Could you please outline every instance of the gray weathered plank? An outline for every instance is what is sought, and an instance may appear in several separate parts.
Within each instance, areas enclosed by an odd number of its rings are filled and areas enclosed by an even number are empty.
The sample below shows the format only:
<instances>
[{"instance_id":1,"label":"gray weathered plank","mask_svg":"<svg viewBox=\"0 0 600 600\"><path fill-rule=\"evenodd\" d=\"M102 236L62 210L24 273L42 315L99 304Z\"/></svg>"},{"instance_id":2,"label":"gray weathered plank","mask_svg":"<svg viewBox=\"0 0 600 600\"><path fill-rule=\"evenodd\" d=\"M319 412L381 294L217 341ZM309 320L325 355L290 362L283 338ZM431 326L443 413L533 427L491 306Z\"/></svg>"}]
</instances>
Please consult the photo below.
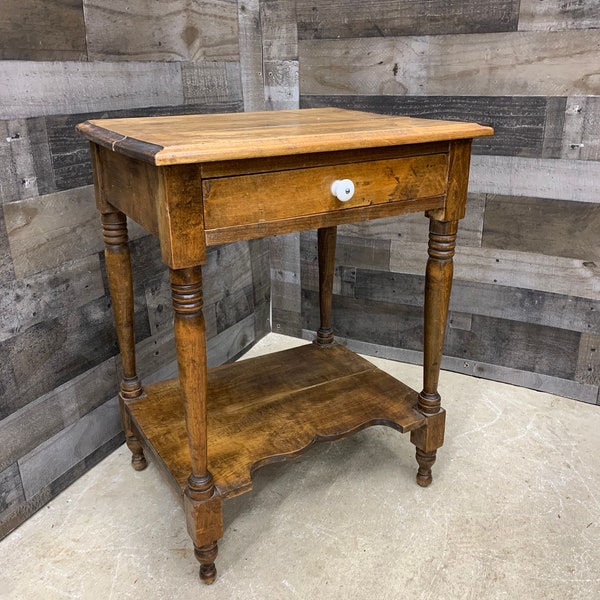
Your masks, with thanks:
<instances>
[{"instance_id":1,"label":"gray weathered plank","mask_svg":"<svg viewBox=\"0 0 600 600\"><path fill-rule=\"evenodd\" d=\"M588 261L523 252L487 248L457 247L454 269L455 279L529 289L585 298L596 299L600 296L600 266ZM395 272L410 273L420 275L424 274L427 254L426 244L404 244L393 240L391 248L390 270Z\"/></svg>"},{"instance_id":2,"label":"gray weathered plank","mask_svg":"<svg viewBox=\"0 0 600 600\"><path fill-rule=\"evenodd\" d=\"M37 196L38 192L37 180L33 158L33 149L28 135L23 135L27 122L24 118L18 120L3 122L0 128L0 149L0 155L5 160L0 177L0 203Z\"/></svg>"},{"instance_id":3,"label":"gray weathered plank","mask_svg":"<svg viewBox=\"0 0 600 600\"><path fill-rule=\"evenodd\" d=\"M297 0L260 0L260 21L263 45L263 58L264 62L275 61L298 61L298 30L296 12Z\"/></svg>"},{"instance_id":4,"label":"gray weathered plank","mask_svg":"<svg viewBox=\"0 0 600 600\"><path fill-rule=\"evenodd\" d=\"M369 96L316 96L306 95L300 99L302 108L332 106L390 115L402 115L421 118L467 121L474 121L494 128L494 136L475 139L473 143L473 154L486 154L543 157L548 99L543 97L477 96L403 96L399 95Z\"/></svg>"},{"instance_id":5,"label":"gray weathered plank","mask_svg":"<svg viewBox=\"0 0 600 600\"><path fill-rule=\"evenodd\" d=\"M482 247L494 248L573 258L600 263L600 204L596 204L536 198L488 195L486 202Z\"/></svg>"},{"instance_id":6,"label":"gray weathered plank","mask_svg":"<svg viewBox=\"0 0 600 600\"><path fill-rule=\"evenodd\" d=\"M65 262L80 258L103 249L103 244L99 219L95 206L93 187L89 186L6 204L2 207L16 276L20 278L60 265ZM140 227L130 224L130 236L133 240L146 234Z\"/></svg>"},{"instance_id":7,"label":"gray weathered plank","mask_svg":"<svg viewBox=\"0 0 600 600\"><path fill-rule=\"evenodd\" d=\"M0 284L2 287L15 279L15 275L11 258L3 211L0 209Z\"/></svg>"},{"instance_id":8,"label":"gray weathered plank","mask_svg":"<svg viewBox=\"0 0 600 600\"><path fill-rule=\"evenodd\" d=\"M596 75L596 65L600 63L600 30L581 31L533 32L379 38L356 38L340 40L305 40L299 42L301 94L333 95L340 94L363 95L444 95L493 96L498 95L531 96L600 95L600 80Z\"/></svg>"},{"instance_id":9,"label":"gray weathered plank","mask_svg":"<svg viewBox=\"0 0 600 600\"><path fill-rule=\"evenodd\" d=\"M207 261L203 269L203 293L205 305L216 303L223 300L228 295L252 285L252 270L250 262L250 253L247 240L233 244L229 244L210 248L207 253Z\"/></svg>"},{"instance_id":10,"label":"gray weathered plank","mask_svg":"<svg viewBox=\"0 0 600 600\"><path fill-rule=\"evenodd\" d=\"M32 401L114 356L117 352L116 338L112 321L112 310L106 298L100 298L59 317L33 325L23 332L4 341L0 348L0 367L3 387L0 399L0 418L4 418ZM142 340L150 334L146 307L137 307L135 318L137 339ZM5 372L8 364L12 371Z\"/></svg>"},{"instance_id":11,"label":"gray weathered plank","mask_svg":"<svg viewBox=\"0 0 600 600\"><path fill-rule=\"evenodd\" d=\"M125 4L115 3L110 0L85 0L86 26L88 56L90 61L164 61L239 60L237 10L236 2L232 0L199 0L192 2L185 0L171 0L160 2L153 2L149 0L130 0Z\"/></svg>"},{"instance_id":12,"label":"gray weathered plank","mask_svg":"<svg viewBox=\"0 0 600 600\"><path fill-rule=\"evenodd\" d=\"M20 503L4 513L0 514L0 538L4 537L50 501L77 479L116 449L124 440L124 436L121 432L104 444L62 475L25 502Z\"/></svg>"},{"instance_id":13,"label":"gray weathered plank","mask_svg":"<svg viewBox=\"0 0 600 600\"><path fill-rule=\"evenodd\" d=\"M121 427L117 399L115 398L100 406L40 445L22 458L18 462L26 498L30 499L98 448L119 434Z\"/></svg>"},{"instance_id":14,"label":"gray weathered plank","mask_svg":"<svg viewBox=\"0 0 600 600\"><path fill-rule=\"evenodd\" d=\"M240 59L244 105L244 111L257 111L265 109L264 81L263 72L263 47L260 17L260 0L238 0L238 19Z\"/></svg>"},{"instance_id":15,"label":"gray weathered plank","mask_svg":"<svg viewBox=\"0 0 600 600\"><path fill-rule=\"evenodd\" d=\"M484 363L474 360L466 360L449 356L444 356L442 360L442 369L529 388L570 398L594 404L598 393L598 387L539 373L523 371L506 367ZM422 364L422 352L378 345L356 340L342 338L336 336L336 340L353 350L368 356L383 358L414 364ZM443 404L445 396L451 394L452 390L446 390L442 382L440 386ZM301 335L305 339L313 339L314 335L312 331L304 330Z\"/></svg>"},{"instance_id":16,"label":"gray weathered plank","mask_svg":"<svg viewBox=\"0 0 600 600\"><path fill-rule=\"evenodd\" d=\"M466 0L454 3L441 0L383 0L375 1L353 0L340 0L318 3L313 0L297 0L298 35L302 39L328 39L397 36L496 32L516 30L519 11L519 2L512 0L494 0L483 3L477 0Z\"/></svg>"},{"instance_id":17,"label":"gray weathered plank","mask_svg":"<svg viewBox=\"0 0 600 600\"><path fill-rule=\"evenodd\" d=\"M219 110L210 110L213 105L222 103L241 102L242 98L240 66L240 62L188 62L182 64L182 75L184 99L187 105L199 105L199 107L206 105L208 110L194 110L194 112L215 112ZM227 112L227 106L223 106L220 112Z\"/></svg>"},{"instance_id":18,"label":"gray weathered plank","mask_svg":"<svg viewBox=\"0 0 600 600\"><path fill-rule=\"evenodd\" d=\"M0 448L0 470L24 456L42 443L116 395L118 388L117 372L114 357L107 360L42 396L0 422L0 437L2 441Z\"/></svg>"},{"instance_id":19,"label":"gray weathered plank","mask_svg":"<svg viewBox=\"0 0 600 600\"><path fill-rule=\"evenodd\" d=\"M7 468L0 470L0 515L9 510L14 506L20 504L25 500L25 496L17 463L14 463Z\"/></svg>"},{"instance_id":20,"label":"gray weathered plank","mask_svg":"<svg viewBox=\"0 0 600 600\"><path fill-rule=\"evenodd\" d=\"M104 295L104 289L99 258L94 254L79 260L71 261L49 270L7 284L3 287L0 299L0 342L19 333L34 324L57 317Z\"/></svg>"},{"instance_id":21,"label":"gray weathered plank","mask_svg":"<svg viewBox=\"0 0 600 600\"><path fill-rule=\"evenodd\" d=\"M590 334L600 335L600 300L561 295L527 289L459 280L453 282L450 304L451 311L461 311L496 318L501 318ZM356 269L355 280L351 288L346 289L345 294L361 299L379 302L419 306L423 306L424 276L362 269Z\"/></svg>"},{"instance_id":22,"label":"gray weathered plank","mask_svg":"<svg viewBox=\"0 0 600 600\"><path fill-rule=\"evenodd\" d=\"M541 2L537 0L520 0L519 20L518 29L524 31L541 30L578 29L600 29L600 2L596 0L577 0L573 1L557 0L545 0Z\"/></svg>"},{"instance_id":23,"label":"gray weathered plank","mask_svg":"<svg viewBox=\"0 0 600 600\"><path fill-rule=\"evenodd\" d=\"M393 239L405 242L422 242L428 239L429 221L423 213L410 213L399 217L387 218L339 226L337 235L370 238L377 238L389 240ZM481 246L485 201L486 195L480 194L470 194L467 201L467 208L466 217L460 222L457 243L461 246Z\"/></svg>"},{"instance_id":24,"label":"gray weathered plank","mask_svg":"<svg viewBox=\"0 0 600 600\"><path fill-rule=\"evenodd\" d=\"M473 315L471 331L449 328L446 335L445 354L467 360L471 359L521 370L535 372L565 379L573 379L575 375L580 338L580 333L560 329L477 315ZM421 350L423 333L422 320L422 311L419 307L382 303L335 296L333 317L334 329L343 337L356 339L387 346L395 346L413 350ZM317 293L309 290L303 290L304 328L315 330L318 326L318 306Z\"/></svg>"},{"instance_id":25,"label":"gray weathered plank","mask_svg":"<svg viewBox=\"0 0 600 600\"><path fill-rule=\"evenodd\" d=\"M86 60L86 40L82 0L3 0L0 15L0 60L30 60L61 61L72 60L77 61Z\"/></svg>"},{"instance_id":26,"label":"gray weathered plank","mask_svg":"<svg viewBox=\"0 0 600 600\"><path fill-rule=\"evenodd\" d=\"M568 98L564 121L563 140L561 158L600 161L600 97L596 96L588 97L574 97Z\"/></svg>"},{"instance_id":27,"label":"gray weathered plank","mask_svg":"<svg viewBox=\"0 0 600 600\"><path fill-rule=\"evenodd\" d=\"M174 62L64 62L0 61L0 81L11 81L10 85L0 86L0 119L12 119L57 114L79 113L151 106L178 106L184 103L180 63Z\"/></svg>"},{"instance_id":28,"label":"gray weathered plank","mask_svg":"<svg viewBox=\"0 0 600 600\"><path fill-rule=\"evenodd\" d=\"M264 65L265 87L265 106L267 110L276 110L297 109L299 105L298 61L265 61Z\"/></svg>"},{"instance_id":29,"label":"gray weathered plank","mask_svg":"<svg viewBox=\"0 0 600 600\"><path fill-rule=\"evenodd\" d=\"M510 196L520 196L600 203L600 196L597 191L600 187L600 162L588 161L539 159L502 156L490 156L481 155L472 157L469 184L469 190L474 193L486 193Z\"/></svg>"},{"instance_id":30,"label":"gray weathered plank","mask_svg":"<svg viewBox=\"0 0 600 600\"><path fill-rule=\"evenodd\" d=\"M583 334L581 338L575 379L579 382L596 386L600 385L600 335Z\"/></svg>"}]
</instances>

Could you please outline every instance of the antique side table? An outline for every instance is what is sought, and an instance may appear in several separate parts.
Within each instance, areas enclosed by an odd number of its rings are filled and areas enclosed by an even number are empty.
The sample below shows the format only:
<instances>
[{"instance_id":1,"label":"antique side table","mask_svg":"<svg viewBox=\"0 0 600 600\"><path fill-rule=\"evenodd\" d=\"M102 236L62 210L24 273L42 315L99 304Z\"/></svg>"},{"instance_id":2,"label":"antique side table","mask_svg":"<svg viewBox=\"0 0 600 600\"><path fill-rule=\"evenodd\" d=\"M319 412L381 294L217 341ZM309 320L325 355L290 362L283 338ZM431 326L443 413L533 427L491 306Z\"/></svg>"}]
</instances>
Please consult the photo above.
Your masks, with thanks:
<instances>
[{"instance_id":1,"label":"antique side table","mask_svg":"<svg viewBox=\"0 0 600 600\"><path fill-rule=\"evenodd\" d=\"M464 216L472 138L492 134L492 129L475 124L392 117L328 108L272 112L92 120L78 125L79 132L91 142L97 205L101 214L106 251L106 263L123 368L120 402L123 425L135 470L144 469L148 452L181 496L202 580L210 584L216 576L217 541L223 536L222 501L251 490L253 471L264 464L296 457L316 441L337 440L371 425L386 425L411 434L418 464L417 483L429 486L436 452L443 442L445 418L437 388L451 285L458 221ZM423 389L419 394L334 341L332 326L332 288L337 225L413 212L426 211L430 226L425 292ZM312 228L318 228L320 327L313 344L207 370L201 270L209 246ZM132 269L129 257L126 215L159 238L163 262L170 268L178 374L176 379L143 386L136 373L133 315Z\"/></svg>"}]
</instances>

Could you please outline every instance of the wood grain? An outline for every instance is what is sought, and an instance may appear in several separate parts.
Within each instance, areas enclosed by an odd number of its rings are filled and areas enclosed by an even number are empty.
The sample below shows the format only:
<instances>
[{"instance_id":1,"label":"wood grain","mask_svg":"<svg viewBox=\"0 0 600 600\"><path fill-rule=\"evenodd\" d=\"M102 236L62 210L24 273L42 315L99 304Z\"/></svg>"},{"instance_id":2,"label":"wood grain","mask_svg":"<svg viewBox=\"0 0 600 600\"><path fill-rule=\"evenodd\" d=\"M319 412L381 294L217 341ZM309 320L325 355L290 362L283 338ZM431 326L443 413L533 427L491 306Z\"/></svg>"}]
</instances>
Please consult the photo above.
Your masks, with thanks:
<instances>
[{"instance_id":1,"label":"wood grain","mask_svg":"<svg viewBox=\"0 0 600 600\"><path fill-rule=\"evenodd\" d=\"M580 382L598 386L600 383L600 335L583 334L581 337L576 374L575 379Z\"/></svg>"},{"instance_id":2,"label":"wood grain","mask_svg":"<svg viewBox=\"0 0 600 600\"><path fill-rule=\"evenodd\" d=\"M313 345L305 345L279 354L251 359L216 369L209 373L209 466L221 497L231 497L251 489L251 473L262 465L296 456L316 441L338 439L353 431L374 424L390 425L401 431L410 430L422 423L423 417L412 408L416 393L340 346L319 349ZM177 384L173 381L147 387L149 397L143 409L141 402L132 402L127 405L147 438L151 439L179 489L185 485L190 467ZM285 421L287 426L275 438L269 434L274 423ZM309 362L314 368L298 370L295 365ZM264 378L255 378L257 370L264 374ZM318 352L329 352L325 361ZM260 382L271 381L268 390ZM334 376L340 369L344 375Z\"/></svg>"},{"instance_id":3,"label":"wood grain","mask_svg":"<svg viewBox=\"0 0 600 600\"><path fill-rule=\"evenodd\" d=\"M505 196L546 198L581 202L600 203L600 197L597 192L600 187L600 162L588 161L539 159L481 155L472 157L469 185L469 190L474 193L500 194Z\"/></svg>"},{"instance_id":4,"label":"wood grain","mask_svg":"<svg viewBox=\"0 0 600 600\"><path fill-rule=\"evenodd\" d=\"M260 23L262 35L263 55L263 60L266 64L271 61L298 61L298 30L297 15L298 5L297 0L261 0L260 5Z\"/></svg>"},{"instance_id":5,"label":"wood grain","mask_svg":"<svg viewBox=\"0 0 600 600\"><path fill-rule=\"evenodd\" d=\"M561 158L600 161L600 97L591 96L587 97L568 97L564 120L563 138Z\"/></svg>"},{"instance_id":6,"label":"wood grain","mask_svg":"<svg viewBox=\"0 0 600 600\"><path fill-rule=\"evenodd\" d=\"M485 218L482 243L483 247L565 257L600 263L600 204L522 197L488 195L486 202ZM577 294L577 289L572 289L573 294Z\"/></svg>"},{"instance_id":7,"label":"wood grain","mask_svg":"<svg viewBox=\"0 0 600 600\"><path fill-rule=\"evenodd\" d=\"M265 106L267 110L280 110L297 109L299 106L299 89L298 85L299 73L299 67L297 59L296 61L265 61L264 65L265 83Z\"/></svg>"},{"instance_id":8,"label":"wood grain","mask_svg":"<svg viewBox=\"0 0 600 600\"><path fill-rule=\"evenodd\" d=\"M454 275L456 279L508 286L555 293L567 296L575 295L582 298L597 299L600 290L599 266L592 262L539 254L489 248L459 248L456 254ZM390 271L418 274L424 273L426 250L425 244L404 244L393 241L391 247Z\"/></svg>"},{"instance_id":9,"label":"wood grain","mask_svg":"<svg viewBox=\"0 0 600 600\"><path fill-rule=\"evenodd\" d=\"M15 463L0 471L0 515L4 514L15 506L24 503L25 496L19 472L18 465Z\"/></svg>"},{"instance_id":10,"label":"wood grain","mask_svg":"<svg viewBox=\"0 0 600 600\"><path fill-rule=\"evenodd\" d=\"M0 60L55 61L83 61L87 59L86 44L86 32L84 23L83 0L3 0L0 16Z\"/></svg>"},{"instance_id":11,"label":"wood grain","mask_svg":"<svg viewBox=\"0 0 600 600\"><path fill-rule=\"evenodd\" d=\"M180 61L225 60L234 61L239 59L237 9L236 3L229 0L202 0L191 2L184 0L166 0L159 3L146 0L131 0L124 6L105 0L86 0L85 4L88 57L90 61ZM137 35L130 35L133 30Z\"/></svg>"},{"instance_id":12,"label":"wood grain","mask_svg":"<svg viewBox=\"0 0 600 600\"><path fill-rule=\"evenodd\" d=\"M473 154L485 154L536 157L545 157L543 152L546 133L546 121L549 99L539 96L414 96L392 95L362 96L331 95L327 96L303 95L300 99L300 107L305 108L331 106L388 115L401 115L419 118L474 121L494 128L494 137L474 139Z\"/></svg>"},{"instance_id":13,"label":"wood grain","mask_svg":"<svg viewBox=\"0 0 600 600\"><path fill-rule=\"evenodd\" d=\"M47 115L78 113L152 106L176 106L184 103L180 63L138 62L124 62L116 63L97 61L92 63L78 62L0 61L0 80L10 81L12 85L0 87L0 104L3 108L2 117L6 119L14 119Z\"/></svg>"},{"instance_id":14,"label":"wood grain","mask_svg":"<svg viewBox=\"0 0 600 600\"><path fill-rule=\"evenodd\" d=\"M240 60L244 106L245 112L265 110L265 105L263 67L263 46L260 16L260 0L238 0L238 20Z\"/></svg>"},{"instance_id":15,"label":"wood grain","mask_svg":"<svg viewBox=\"0 0 600 600\"><path fill-rule=\"evenodd\" d=\"M335 40L305 40L299 42L300 76L301 95L395 95L490 96L511 94L517 96L559 96L600 94L600 82L594 67L600 60L600 30L500 33L486 34L371 38Z\"/></svg>"},{"instance_id":16,"label":"wood grain","mask_svg":"<svg viewBox=\"0 0 600 600\"><path fill-rule=\"evenodd\" d=\"M519 3L513 0L493 0L484 4L476 0L468 0L457 3L449 3L442 0L380 0L376 2L366 2L359 0L337 0L325 3L317 3L312 0L297 0L296 7L299 39L326 39L403 36L414 35L435 35L451 33L478 33L516 30L519 10Z\"/></svg>"},{"instance_id":17,"label":"wood grain","mask_svg":"<svg viewBox=\"0 0 600 600\"><path fill-rule=\"evenodd\" d=\"M518 27L520 31L537 30L586 29L600 29L600 2L593 0L566 2L562 0L546 0L542 2L534 0L520 0Z\"/></svg>"}]
</instances>

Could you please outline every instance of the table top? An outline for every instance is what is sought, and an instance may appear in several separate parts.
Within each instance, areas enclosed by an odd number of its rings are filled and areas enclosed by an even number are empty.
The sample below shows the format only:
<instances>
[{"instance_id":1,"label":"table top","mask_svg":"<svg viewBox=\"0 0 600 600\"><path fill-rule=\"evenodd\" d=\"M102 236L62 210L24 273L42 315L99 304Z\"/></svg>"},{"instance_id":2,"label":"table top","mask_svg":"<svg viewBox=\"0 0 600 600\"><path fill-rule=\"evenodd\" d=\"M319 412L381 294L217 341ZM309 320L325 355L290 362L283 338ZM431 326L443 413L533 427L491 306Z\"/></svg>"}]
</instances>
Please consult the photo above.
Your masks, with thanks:
<instances>
[{"instance_id":1,"label":"table top","mask_svg":"<svg viewBox=\"0 0 600 600\"><path fill-rule=\"evenodd\" d=\"M492 135L492 128L472 123L387 116L335 108L319 108L249 113L209 114L89 120L77 126L78 131L89 140L112 150L150 163L157 166L304 154L308 153L383 147L471 138Z\"/></svg>"}]
</instances>

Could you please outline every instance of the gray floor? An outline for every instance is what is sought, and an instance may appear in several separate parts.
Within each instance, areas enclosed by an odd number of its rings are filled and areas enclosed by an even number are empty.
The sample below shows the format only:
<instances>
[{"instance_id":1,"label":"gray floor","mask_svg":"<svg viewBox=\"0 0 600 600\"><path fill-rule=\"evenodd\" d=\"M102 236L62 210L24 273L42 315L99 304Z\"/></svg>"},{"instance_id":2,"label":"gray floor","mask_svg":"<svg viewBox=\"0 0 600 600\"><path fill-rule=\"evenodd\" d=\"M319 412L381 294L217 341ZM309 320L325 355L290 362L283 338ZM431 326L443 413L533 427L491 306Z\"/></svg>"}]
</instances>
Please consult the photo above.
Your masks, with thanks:
<instances>
[{"instance_id":1,"label":"gray floor","mask_svg":"<svg viewBox=\"0 0 600 600\"><path fill-rule=\"evenodd\" d=\"M224 504L226 531L220 545L218 582L209 587L201 586L179 503L153 465L139 473L130 469L128 452L123 446L0 543L0 597L8 599L198 599L432 599L600 599L600 408L542 393L444 372L440 387L448 413L447 440L435 467L433 486L423 490L414 483L415 463L409 438L382 427L371 428L345 441L315 447L299 461L267 467L257 472L253 491ZM373 358L377 365L419 389L420 368ZM253 350L253 354L295 345L300 341L271 334Z\"/></svg>"}]
</instances>

